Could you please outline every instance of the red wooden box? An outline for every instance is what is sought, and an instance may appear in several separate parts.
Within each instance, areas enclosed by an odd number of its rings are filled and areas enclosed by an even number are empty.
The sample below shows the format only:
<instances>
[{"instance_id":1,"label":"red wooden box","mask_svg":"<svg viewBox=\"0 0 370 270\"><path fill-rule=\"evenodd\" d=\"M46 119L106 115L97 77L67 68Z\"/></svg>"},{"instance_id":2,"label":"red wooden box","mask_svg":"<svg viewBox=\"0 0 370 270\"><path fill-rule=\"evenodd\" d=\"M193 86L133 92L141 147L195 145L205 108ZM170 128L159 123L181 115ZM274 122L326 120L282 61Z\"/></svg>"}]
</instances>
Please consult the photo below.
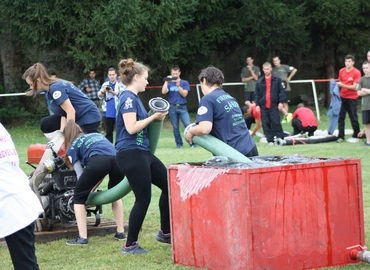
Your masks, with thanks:
<instances>
[{"instance_id":1,"label":"red wooden box","mask_svg":"<svg viewBox=\"0 0 370 270\"><path fill-rule=\"evenodd\" d=\"M360 159L330 161L324 159L312 163L241 169L216 168L188 165L169 165L170 202L172 235L173 260L176 264L213 269L305 269L353 264L358 262L351 259L346 248L358 244L364 245L364 226Z\"/></svg>"}]
</instances>

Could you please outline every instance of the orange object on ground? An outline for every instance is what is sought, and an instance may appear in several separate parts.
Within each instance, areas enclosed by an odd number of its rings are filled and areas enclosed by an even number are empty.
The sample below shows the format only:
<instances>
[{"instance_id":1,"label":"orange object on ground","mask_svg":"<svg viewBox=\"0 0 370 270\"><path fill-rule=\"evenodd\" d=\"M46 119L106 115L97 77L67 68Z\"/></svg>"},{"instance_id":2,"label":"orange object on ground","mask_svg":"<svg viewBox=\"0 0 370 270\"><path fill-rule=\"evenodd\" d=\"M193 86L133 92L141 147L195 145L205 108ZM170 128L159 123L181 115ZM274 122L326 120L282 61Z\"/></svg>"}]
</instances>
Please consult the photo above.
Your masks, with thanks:
<instances>
[{"instance_id":1,"label":"orange object on ground","mask_svg":"<svg viewBox=\"0 0 370 270\"><path fill-rule=\"evenodd\" d=\"M170 205L173 260L175 264L211 269L268 269L272 270L291 269L308 269L352 264L360 261L351 259L346 248L357 244L364 245L364 223L362 193L361 164L359 159L341 160L324 160L310 163L253 168L217 168L178 164L169 166Z\"/></svg>"},{"instance_id":2,"label":"orange object on ground","mask_svg":"<svg viewBox=\"0 0 370 270\"><path fill-rule=\"evenodd\" d=\"M28 163L35 164L39 164L40 161L46 149L46 144L33 144L29 146L27 152ZM58 155L64 157L65 153L64 143L58 153Z\"/></svg>"}]
</instances>

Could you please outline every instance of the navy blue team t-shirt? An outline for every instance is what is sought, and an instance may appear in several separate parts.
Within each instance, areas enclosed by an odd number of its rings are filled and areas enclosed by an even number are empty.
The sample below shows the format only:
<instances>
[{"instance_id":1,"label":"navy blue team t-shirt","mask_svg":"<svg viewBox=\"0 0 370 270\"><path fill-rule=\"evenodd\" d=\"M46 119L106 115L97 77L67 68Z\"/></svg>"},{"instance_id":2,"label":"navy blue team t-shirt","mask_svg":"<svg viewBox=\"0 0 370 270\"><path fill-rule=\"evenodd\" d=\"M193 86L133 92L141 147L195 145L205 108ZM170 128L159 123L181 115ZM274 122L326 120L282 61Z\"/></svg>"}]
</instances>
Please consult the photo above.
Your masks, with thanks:
<instances>
[{"instance_id":1,"label":"navy blue team t-shirt","mask_svg":"<svg viewBox=\"0 0 370 270\"><path fill-rule=\"evenodd\" d=\"M68 156L72 165L74 165L78 161L80 161L82 166L86 166L89 159L95 155L110 156L116 156L116 151L112 143L107 140L102 134L96 133L90 133L88 134L82 135L76 138L72 143L68 150Z\"/></svg>"},{"instance_id":2,"label":"navy blue team t-shirt","mask_svg":"<svg viewBox=\"0 0 370 270\"><path fill-rule=\"evenodd\" d=\"M138 96L130 90L126 89L126 91L122 92L119 98L119 102L117 111L116 126L116 148L117 152L132 149L139 149L147 151L150 151L149 144L148 131L148 127L146 127L135 134L129 134L126 129L123 119L123 114L131 112L136 112L137 121L142 120L148 117L146 110Z\"/></svg>"},{"instance_id":3,"label":"navy blue team t-shirt","mask_svg":"<svg viewBox=\"0 0 370 270\"><path fill-rule=\"evenodd\" d=\"M231 96L222 89L218 88L202 97L199 107L197 111L196 122L197 124L202 121L207 121L212 122L213 126L210 135L214 136L232 147L241 153L245 155L249 153L255 145L254 141L246 125L240 108L236 99Z\"/></svg>"},{"instance_id":4,"label":"navy blue team t-shirt","mask_svg":"<svg viewBox=\"0 0 370 270\"><path fill-rule=\"evenodd\" d=\"M176 82L168 82L168 87L169 91L168 94L169 94L168 98L168 102L171 104L186 104L186 97L183 97L180 93L177 86L176 87ZM180 87L184 89L185 90L190 91L190 86L187 80L180 80Z\"/></svg>"},{"instance_id":5,"label":"navy blue team t-shirt","mask_svg":"<svg viewBox=\"0 0 370 270\"><path fill-rule=\"evenodd\" d=\"M63 80L61 80L54 83L50 84L49 92L47 93L49 102L50 108L53 113L57 115L66 116L66 112L59 105L65 101L65 100L69 99L76 113L75 118L76 123L81 126L94 123L101 121L101 115L96 105L83 93L75 86L71 83Z\"/></svg>"}]
</instances>

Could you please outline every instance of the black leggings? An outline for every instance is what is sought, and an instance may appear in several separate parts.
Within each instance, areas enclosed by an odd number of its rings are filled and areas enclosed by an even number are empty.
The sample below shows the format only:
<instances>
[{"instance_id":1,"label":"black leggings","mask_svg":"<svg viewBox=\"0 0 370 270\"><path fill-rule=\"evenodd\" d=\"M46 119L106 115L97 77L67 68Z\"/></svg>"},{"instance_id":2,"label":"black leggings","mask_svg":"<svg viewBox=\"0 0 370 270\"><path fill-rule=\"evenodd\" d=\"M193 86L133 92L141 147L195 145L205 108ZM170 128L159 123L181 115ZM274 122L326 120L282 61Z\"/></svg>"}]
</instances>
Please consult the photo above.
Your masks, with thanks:
<instances>
[{"instance_id":1,"label":"black leggings","mask_svg":"<svg viewBox=\"0 0 370 270\"><path fill-rule=\"evenodd\" d=\"M15 270L38 270L39 268L37 263L37 259L35 253L35 249L34 242L35 244L34 225L33 221L31 224L20 230L10 235L5 237L6 242L10 253L13 264Z\"/></svg>"},{"instance_id":2,"label":"black leggings","mask_svg":"<svg viewBox=\"0 0 370 270\"><path fill-rule=\"evenodd\" d=\"M85 166L84 170L79 179L75 187L73 200L75 204L85 204L89 194L96 184L101 180L107 175L109 175L108 189L113 187L119 183L123 178L124 176L118 166L115 156L103 156L97 155L90 158L87 165Z\"/></svg>"},{"instance_id":3,"label":"black leggings","mask_svg":"<svg viewBox=\"0 0 370 270\"><path fill-rule=\"evenodd\" d=\"M62 116L53 114L55 115L53 115L47 116L41 119L40 124L40 128L43 133L50 133L60 129L61 118ZM98 133L98 129L100 124L100 120L99 122L97 122L80 126L84 133Z\"/></svg>"},{"instance_id":4,"label":"black leggings","mask_svg":"<svg viewBox=\"0 0 370 270\"><path fill-rule=\"evenodd\" d=\"M151 199L151 184L153 184L162 190L159 203L161 230L165 233L169 233L170 231L169 204L167 174L167 170L163 163L155 156L151 152L135 149L131 150L122 151L117 153L117 160L120 168L126 176L135 196L135 202L129 217L129 227L126 245L129 246L134 242L138 240L138 236L147 212Z\"/></svg>"}]
</instances>

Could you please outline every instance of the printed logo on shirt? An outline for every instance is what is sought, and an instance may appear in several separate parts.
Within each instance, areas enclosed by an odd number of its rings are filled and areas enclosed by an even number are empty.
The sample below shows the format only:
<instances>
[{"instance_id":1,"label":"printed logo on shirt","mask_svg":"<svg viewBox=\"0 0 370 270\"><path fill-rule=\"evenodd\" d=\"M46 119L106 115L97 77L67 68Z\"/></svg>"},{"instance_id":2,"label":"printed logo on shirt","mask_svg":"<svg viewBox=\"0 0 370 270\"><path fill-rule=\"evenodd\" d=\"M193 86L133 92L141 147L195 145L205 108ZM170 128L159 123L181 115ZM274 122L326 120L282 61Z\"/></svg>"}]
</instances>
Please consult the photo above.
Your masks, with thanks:
<instances>
[{"instance_id":1,"label":"printed logo on shirt","mask_svg":"<svg viewBox=\"0 0 370 270\"><path fill-rule=\"evenodd\" d=\"M132 102L134 101L129 97L128 97L125 102L124 106L124 110L125 109L133 108Z\"/></svg>"},{"instance_id":2,"label":"printed logo on shirt","mask_svg":"<svg viewBox=\"0 0 370 270\"><path fill-rule=\"evenodd\" d=\"M208 112L208 109L204 106L202 106L198 108L197 113L198 115L202 115Z\"/></svg>"},{"instance_id":3,"label":"printed logo on shirt","mask_svg":"<svg viewBox=\"0 0 370 270\"><path fill-rule=\"evenodd\" d=\"M60 91L55 91L53 94L53 99L57 99L61 97L61 95L62 95Z\"/></svg>"}]
</instances>

